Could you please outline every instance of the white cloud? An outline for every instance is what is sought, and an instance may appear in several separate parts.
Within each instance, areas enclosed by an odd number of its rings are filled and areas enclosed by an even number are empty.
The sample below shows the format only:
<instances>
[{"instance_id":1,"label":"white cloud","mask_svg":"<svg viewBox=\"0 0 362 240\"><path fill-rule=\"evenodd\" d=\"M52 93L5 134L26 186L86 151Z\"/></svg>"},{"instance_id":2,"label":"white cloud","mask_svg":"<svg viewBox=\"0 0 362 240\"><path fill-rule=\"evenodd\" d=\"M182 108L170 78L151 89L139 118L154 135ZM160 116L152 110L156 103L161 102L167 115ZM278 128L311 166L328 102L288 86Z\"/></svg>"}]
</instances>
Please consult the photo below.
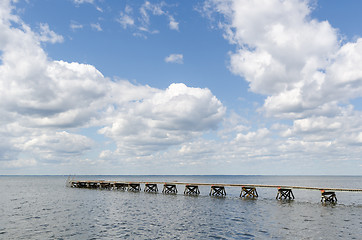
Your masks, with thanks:
<instances>
[{"instance_id":1,"label":"white cloud","mask_svg":"<svg viewBox=\"0 0 362 240\"><path fill-rule=\"evenodd\" d=\"M7 168L21 168L32 167L37 165L37 161L34 159L18 159L16 160L5 162L4 166Z\"/></svg>"},{"instance_id":2,"label":"white cloud","mask_svg":"<svg viewBox=\"0 0 362 240\"><path fill-rule=\"evenodd\" d=\"M146 38L145 32L151 34L156 34L160 32L160 31L156 29L152 29L152 25L151 18L154 16L162 16L166 17L169 21L169 29L179 31L179 22L176 21L173 15L169 13L166 9L168 7L166 3L162 2L157 4L154 4L146 0L137 11L133 11L133 8L128 5L127 4L124 11L120 12L120 16L117 20L121 25L124 29L131 28L136 31L132 34L135 36L140 36Z\"/></svg>"},{"instance_id":3,"label":"white cloud","mask_svg":"<svg viewBox=\"0 0 362 240\"><path fill-rule=\"evenodd\" d=\"M229 145L241 144L240 139L250 147L248 156L259 156L267 156L272 159L273 153L281 159L286 156L313 161L359 159L357 152L361 151L360 140L361 127L359 125L361 112L355 111L348 101L362 96L362 72L359 66L362 59L362 40L358 39L353 42L342 43L337 31L326 21L319 21L310 17L311 8L308 1L298 1L269 0L261 1L238 0L222 1L206 1L204 12L212 20L216 12L225 18L219 25L224 31L224 37L232 44L236 46L236 50L230 53L230 69L233 73L241 76L248 82L251 91L265 96L264 106L260 110L268 117L291 120L292 125L276 125L274 130L269 129L269 134L263 135L261 130L248 132L244 128L240 128L243 132L237 134L235 140ZM257 136L261 136L256 142L252 139ZM254 142L255 146L249 146L249 142ZM295 155L299 153L302 158ZM263 149L261 154L258 149ZM269 147L263 143L269 143Z\"/></svg>"},{"instance_id":4,"label":"white cloud","mask_svg":"<svg viewBox=\"0 0 362 240\"><path fill-rule=\"evenodd\" d=\"M230 54L230 70L234 73L239 75L249 82L250 90L267 96L263 108L267 116L293 119L319 115L323 116L338 115L341 110L340 104L346 104L349 100L362 96L362 73L359 64L362 59L362 39L341 45L337 31L326 21L319 21L310 17L311 9L307 1L294 0L290 1L273 0L267 1L231 1L208 1L207 7L215 7L215 11L225 16L225 22L221 25L225 31L225 38L237 46L237 50Z\"/></svg>"},{"instance_id":5,"label":"white cloud","mask_svg":"<svg viewBox=\"0 0 362 240\"><path fill-rule=\"evenodd\" d=\"M149 11L152 15L160 16L165 14L166 13L162 10L163 4L153 4L148 1L144 1L146 2L140 7L140 11L142 18L142 20L146 26L147 25L151 24L150 23Z\"/></svg>"},{"instance_id":6,"label":"white cloud","mask_svg":"<svg viewBox=\"0 0 362 240\"><path fill-rule=\"evenodd\" d=\"M92 150L95 143L87 137L76 132L81 128L93 127L114 141L117 147L115 151L104 149L101 157L127 153L132 155L150 154L187 141L205 132L216 128L222 119L225 109L218 99L207 89L191 88L183 84L173 84L165 90L132 84L125 80L112 80L104 77L94 66L73 62L57 61L50 59L41 47L39 35L35 33L17 17L11 14L11 5L2 5L0 18L0 51L2 60L0 64L0 122L2 126L0 133L0 165L6 167L17 167L33 166L42 162L59 164L72 161ZM48 25L44 25L46 40L57 39L50 32ZM16 21L18 27L14 27L10 21Z\"/></svg>"},{"instance_id":7,"label":"white cloud","mask_svg":"<svg viewBox=\"0 0 362 240\"><path fill-rule=\"evenodd\" d=\"M128 15L122 14L121 13L120 19L119 17L118 21L122 26L125 30L128 26L132 26L134 25L134 21L133 18Z\"/></svg>"},{"instance_id":8,"label":"white cloud","mask_svg":"<svg viewBox=\"0 0 362 240\"><path fill-rule=\"evenodd\" d=\"M91 3L91 4L95 1L93 0L74 0L72 1L76 4Z\"/></svg>"},{"instance_id":9,"label":"white cloud","mask_svg":"<svg viewBox=\"0 0 362 240\"><path fill-rule=\"evenodd\" d=\"M179 28L179 23L176 21L175 20L173 16L169 16L169 26L171 30L177 30L178 32Z\"/></svg>"},{"instance_id":10,"label":"white cloud","mask_svg":"<svg viewBox=\"0 0 362 240\"><path fill-rule=\"evenodd\" d=\"M190 88L183 84L172 84L164 91L158 90L153 94L130 103L124 111L115 112L113 118L111 125L100 130L99 132L113 139L117 144L118 148L117 152L124 152L141 155L160 150L165 149L173 145L178 145L193 138L201 133L210 129L216 129L224 114L225 110L221 103L214 97L208 89ZM141 93L137 94L141 97Z\"/></svg>"},{"instance_id":11,"label":"white cloud","mask_svg":"<svg viewBox=\"0 0 362 240\"><path fill-rule=\"evenodd\" d=\"M44 24L40 24L40 32L38 37L39 41L44 42L58 43L62 43L64 40L63 36L57 34L53 31L49 29L49 26L50 25L42 23Z\"/></svg>"},{"instance_id":12,"label":"white cloud","mask_svg":"<svg viewBox=\"0 0 362 240\"><path fill-rule=\"evenodd\" d=\"M78 7L82 4L90 4L94 5L94 6L96 9L98 11L102 13L103 13L103 9L101 7L97 6L96 5L94 0L73 0L73 3Z\"/></svg>"},{"instance_id":13,"label":"white cloud","mask_svg":"<svg viewBox=\"0 0 362 240\"><path fill-rule=\"evenodd\" d=\"M0 144L0 159L6 167L22 167L35 165L34 160L62 158L67 159L72 158L64 153L71 151L72 156L78 155L89 149L90 143L85 137L64 132L58 132L57 128L84 126L94 115L93 111L97 111L102 104L105 89L100 87L105 80L103 76L92 66L75 63L68 63L61 61L50 61L41 47L40 41L57 42L60 38L51 32L48 25L41 25L41 36L35 33L19 19L9 14L1 14L0 29L0 37L1 41L0 48L2 62L0 66L0 107L2 128L0 135L4 144ZM8 19L12 19L18 23L19 28L13 28ZM10 6L3 6L6 10L10 11ZM32 156L32 158L23 157L25 155Z\"/></svg>"},{"instance_id":14,"label":"white cloud","mask_svg":"<svg viewBox=\"0 0 362 240\"><path fill-rule=\"evenodd\" d=\"M230 70L246 78L252 91L267 96L262 109L267 115L288 120L270 125L260 115L255 122L233 113L225 120L225 107L208 89L192 88L182 84L171 84L166 90L133 84L125 80L112 80L105 77L94 66L73 62L57 61L50 59L41 47L40 41L60 42L60 37L44 24L44 34L35 33L15 15L11 14L11 8L8 2L1 2L0 15L0 125L0 169L40 167L44 164L80 164L95 165L98 171L100 166L128 172L133 165L135 174L143 166L149 166L154 173L218 174L222 172L236 174L258 173L261 165L264 171L259 173L281 174L293 169L292 173L319 173L321 164L325 168L332 167L334 173L339 173L340 169L351 169L359 163L362 146L362 115L348 103L350 99L361 96L361 39L344 44L340 43L336 31L328 23L310 19L307 2L269 0L256 7L249 0L242 5L238 2L220 1L215 6L229 19L224 25L225 37L238 48L230 56ZM83 134L91 128L110 139L107 143L95 143ZM148 16L167 16L166 7L160 4L161 8L147 8ZM225 126L217 133L220 139L203 138L203 134L215 129L223 122ZM144 33L155 32L135 22L125 26ZM123 13L133 17L133 10L127 6ZM89 152L99 155L100 161L88 157ZM338 161L338 164L328 165L330 161ZM319 42L322 38L328 42Z\"/></svg>"},{"instance_id":15,"label":"white cloud","mask_svg":"<svg viewBox=\"0 0 362 240\"><path fill-rule=\"evenodd\" d=\"M73 22L70 24L70 28L74 31L79 30L77 29L82 29L83 27L83 25L75 22Z\"/></svg>"},{"instance_id":16,"label":"white cloud","mask_svg":"<svg viewBox=\"0 0 362 240\"><path fill-rule=\"evenodd\" d=\"M165 58L165 62L170 63L184 64L183 63L183 54L171 54Z\"/></svg>"},{"instance_id":17,"label":"white cloud","mask_svg":"<svg viewBox=\"0 0 362 240\"><path fill-rule=\"evenodd\" d=\"M125 9L124 11L120 13L120 16L117 20L125 30L127 27L131 27L135 25L135 22L133 18L130 14L132 14L133 10L129 5L126 5Z\"/></svg>"},{"instance_id":18,"label":"white cloud","mask_svg":"<svg viewBox=\"0 0 362 240\"><path fill-rule=\"evenodd\" d=\"M102 31L103 30L99 23L92 23L91 26L91 28L97 31Z\"/></svg>"},{"instance_id":19,"label":"white cloud","mask_svg":"<svg viewBox=\"0 0 362 240\"><path fill-rule=\"evenodd\" d=\"M311 8L306 1L295 0L291 1L272 0L268 1L234 1L209 1L207 6L215 7L217 12L222 13L226 21L221 25L225 31L225 38L237 46L238 50L230 54L230 70L234 73L244 77L253 92L267 95L263 109L268 116L277 116L281 118L298 118L316 115L333 114L338 114L340 110L339 103L346 103L348 100L362 96L362 72L359 66L362 56L362 39L341 45L337 31L326 21L319 21L310 17Z\"/></svg>"},{"instance_id":20,"label":"white cloud","mask_svg":"<svg viewBox=\"0 0 362 240\"><path fill-rule=\"evenodd\" d=\"M251 144L260 143L260 141L267 138L270 133L268 129L264 128L260 129L259 129L255 132L249 132L247 133L248 134L238 133L235 139L236 141L243 142L250 145Z\"/></svg>"},{"instance_id":21,"label":"white cloud","mask_svg":"<svg viewBox=\"0 0 362 240\"><path fill-rule=\"evenodd\" d=\"M73 134L63 131L61 132L55 132L50 134L48 133L40 135L35 138L31 139L25 143L23 147L25 151L29 151L38 156L42 159L53 160L59 158L66 158L71 157L82 154L85 151L90 150L93 144L93 141L86 137L81 135Z\"/></svg>"}]
</instances>

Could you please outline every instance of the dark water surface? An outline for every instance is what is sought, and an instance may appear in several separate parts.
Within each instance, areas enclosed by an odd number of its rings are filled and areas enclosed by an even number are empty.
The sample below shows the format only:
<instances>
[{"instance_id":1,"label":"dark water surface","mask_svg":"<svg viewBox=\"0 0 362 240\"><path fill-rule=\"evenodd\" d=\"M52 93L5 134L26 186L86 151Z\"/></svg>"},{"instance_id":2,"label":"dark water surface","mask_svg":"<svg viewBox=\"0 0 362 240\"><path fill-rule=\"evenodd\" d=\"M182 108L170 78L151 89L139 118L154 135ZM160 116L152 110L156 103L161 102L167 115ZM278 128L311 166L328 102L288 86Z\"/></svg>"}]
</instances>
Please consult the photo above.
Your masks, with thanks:
<instances>
[{"instance_id":1,"label":"dark water surface","mask_svg":"<svg viewBox=\"0 0 362 240\"><path fill-rule=\"evenodd\" d=\"M136 193L118 191L65 188L66 176L0 176L0 239L362 239L362 193L337 192L338 201L336 205L326 205L320 204L320 191L293 190L296 199L290 202L275 200L276 189L258 188L259 198L255 200L239 199L240 189L235 187L226 188L227 198L208 197L209 187L200 187L201 195L197 197L183 195L183 185L178 186L179 194L175 195L151 194L142 192ZM76 179L83 180L87 179L127 181L166 181L253 184L266 184L325 187L362 188L362 177L290 176L77 176ZM157 186L161 192L163 186Z\"/></svg>"}]
</instances>

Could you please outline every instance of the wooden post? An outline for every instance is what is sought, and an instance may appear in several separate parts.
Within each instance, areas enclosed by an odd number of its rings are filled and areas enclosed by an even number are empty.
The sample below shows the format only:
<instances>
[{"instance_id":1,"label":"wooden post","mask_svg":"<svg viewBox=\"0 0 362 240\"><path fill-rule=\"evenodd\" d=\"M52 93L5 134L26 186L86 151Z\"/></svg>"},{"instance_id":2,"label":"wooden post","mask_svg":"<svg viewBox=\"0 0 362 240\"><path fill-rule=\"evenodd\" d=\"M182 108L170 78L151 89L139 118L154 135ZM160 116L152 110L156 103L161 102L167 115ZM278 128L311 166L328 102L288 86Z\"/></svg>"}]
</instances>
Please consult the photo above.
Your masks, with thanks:
<instances>
[{"instance_id":1,"label":"wooden post","mask_svg":"<svg viewBox=\"0 0 362 240\"><path fill-rule=\"evenodd\" d=\"M114 183L114 185L115 189L123 191L126 191L128 187L128 183L121 183L118 182Z\"/></svg>"},{"instance_id":2,"label":"wooden post","mask_svg":"<svg viewBox=\"0 0 362 240\"><path fill-rule=\"evenodd\" d=\"M167 194L177 194L177 192L178 192L175 184L169 184L165 183L163 189L162 193Z\"/></svg>"},{"instance_id":3,"label":"wooden post","mask_svg":"<svg viewBox=\"0 0 362 240\"><path fill-rule=\"evenodd\" d=\"M86 182L78 182L78 188L87 188L87 186Z\"/></svg>"},{"instance_id":4,"label":"wooden post","mask_svg":"<svg viewBox=\"0 0 362 240\"><path fill-rule=\"evenodd\" d=\"M93 189L99 188L98 187L98 186L97 182L87 182L87 187Z\"/></svg>"},{"instance_id":5,"label":"wooden post","mask_svg":"<svg viewBox=\"0 0 362 240\"><path fill-rule=\"evenodd\" d=\"M111 186L109 182L100 182L100 187L98 188L103 189L108 189L109 190Z\"/></svg>"},{"instance_id":6,"label":"wooden post","mask_svg":"<svg viewBox=\"0 0 362 240\"><path fill-rule=\"evenodd\" d=\"M152 184L146 183L145 185L144 192L153 193L157 193L158 191L158 189L157 184Z\"/></svg>"},{"instance_id":7,"label":"wooden post","mask_svg":"<svg viewBox=\"0 0 362 240\"><path fill-rule=\"evenodd\" d=\"M225 187L223 186L216 186L212 185L211 188L209 195L212 196L226 196L226 194Z\"/></svg>"},{"instance_id":8,"label":"wooden post","mask_svg":"<svg viewBox=\"0 0 362 240\"><path fill-rule=\"evenodd\" d=\"M255 187L244 187L243 185L240 195L240 197L251 198L257 198L258 196L258 195L257 191Z\"/></svg>"},{"instance_id":9,"label":"wooden post","mask_svg":"<svg viewBox=\"0 0 362 240\"><path fill-rule=\"evenodd\" d=\"M128 186L128 191L135 192L140 192L141 190L140 184L138 183L129 183Z\"/></svg>"},{"instance_id":10,"label":"wooden post","mask_svg":"<svg viewBox=\"0 0 362 240\"><path fill-rule=\"evenodd\" d=\"M337 201L336 195L335 192L326 192L323 190L321 190L321 202L324 203L336 203Z\"/></svg>"},{"instance_id":11,"label":"wooden post","mask_svg":"<svg viewBox=\"0 0 362 240\"><path fill-rule=\"evenodd\" d=\"M186 185L185 187L184 194L187 195L199 195L200 193L199 189L197 185Z\"/></svg>"},{"instance_id":12,"label":"wooden post","mask_svg":"<svg viewBox=\"0 0 362 240\"><path fill-rule=\"evenodd\" d=\"M294 196L291 189L286 189L278 188L278 192L276 198L277 199L281 200L284 199L284 200L286 199L291 200L296 198Z\"/></svg>"}]
</instances>

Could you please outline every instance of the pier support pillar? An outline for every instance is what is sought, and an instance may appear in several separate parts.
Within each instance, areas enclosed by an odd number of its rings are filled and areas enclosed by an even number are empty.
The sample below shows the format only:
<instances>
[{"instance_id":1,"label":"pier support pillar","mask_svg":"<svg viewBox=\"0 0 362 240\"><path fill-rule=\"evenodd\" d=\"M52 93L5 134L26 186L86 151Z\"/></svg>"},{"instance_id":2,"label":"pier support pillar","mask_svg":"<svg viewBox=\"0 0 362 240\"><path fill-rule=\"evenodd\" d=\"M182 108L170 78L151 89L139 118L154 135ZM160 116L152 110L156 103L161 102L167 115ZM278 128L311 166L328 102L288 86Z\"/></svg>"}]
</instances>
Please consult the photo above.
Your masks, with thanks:
<instances>
[{"instance_id":1,"label":"pier support pillar","mask_svg":"<svg viewBox=\"0 0 362 240\"><path fill-rule=\"evenodd\" d=\"M128 184L126 183L121 183L117 182L115 183L114 184L114 188L117 190L126 191L128 187Z\"/></svg>"},{"instance_id":2,"label":"pier support pillar","mask_svg":"<svg viewBox=\"0 0 362 240\"><path fill-rule=\"evenodd\" d=\"M111 184L108 182L100 182L99 188L102 189L108 189L108 191L111 187Z\"/></svg>"},{"instance_id":3,"label":"pier support pillar","mask_svg":"<svg viewBox=\"0 0 362 240\"><path fill-rule=\"evenodd\" d=\"M89 188L94 189L98 188L98 186L97 182L88 182L86 184L88 189Z\"/></svg>"},{"instance_id":4,"label":"pier support pillar","mask_svg":"<svg viewBox=\"0 0 362 240\"><path fill-rule=\"evenodd\" d=\"M175 184L169 184L165 183L163 189L162 193L167 194L177 194L177 192L178 192Z\"/></svg>"},{"instance_id":5,"label":"pier support pillar","mask_svg":"<svg viewBox=\"0 0 362 240\"><path fill-rule=\"evenodd\" d=\"M213 186L215 185L211 186L211 189L209 195L212 196L226 196L226 194L225 187L223 186Z\"/></svg>"},{"instance_id":6,"label":"pier support pillar","mask_svg":"<svg viewBox=\"0 0 362 240\"><path fill-rule=\"evenodd\" d=\"M146 183L145 185L144 192L153 193L157 193L158 191L158 189L157 184L152 184Z\"/></svg>"},{"instance_id":7,"label":"pier support pillar","mask_svg":"<svg viewBox=\"0 0 362 240\"><path fill-rule=\"evenodd\" d=\"M324 203L336 203L337 201L336 195L335 192L327 192L323 190L321 190L321 202Z\"/></svg>"},{"instance_id":8,"label":"pier support pillar","mask_svg":"<svg viewBox=\"0 0 362 240\"><path fill-rule=\"evenodd\" d=\"M282 200L282 199L286 200L286 199L290 200L295 199L295 198L291 189L286 189L278 188L278 192L276 198L277 199Z\"/></svg>"},{"instance_id":9,"label":"pier support pillar","mask_svg":"<svg viewBox=\"0 0 362 240\"><path fill-rule=\"evenodd\" d=\"M186 185L185 187L184 194L187 195L199 195L200 193L199 189L197 185Z\"/></svg>"},{"instance_id":10,"label":"pier support pillar","mask_svg":"<svg viewBox=\"0 0 362 240\"><path fill-rule=\"evenodd\" d=\"M87 188L87 183L85 182L78 182L77 187L80 188Z\"/></svg>"},{"instance_id":11,"label":"pier support pillar","mask_svg":"<svg viewBox=\"0 0 362 240\"><path fill-rule=\"evenodd\" d=\"M111 182L110 185L110 190L115 190L116 189L115 182Z\"/></svg>"},{"instance_id":12,"label":"pier support pillar","mask_svg":"<svg viewBox=\"0 0 362 240\"><path fill-rule=\"evenodd\" d=\"M258 196L258 195L257 191L255 187L244 187L243 185L240 195L241 198L245 197L246 198L257 198Z\"/></svg>"},{"instance_id":13,"label":"pier support pillar","mask_svg":"<svg viewBox=\"0 0 362 240\"><path fill-rule=\"evenodd\" d=\"M129 183L128 186L128 191L135 192L140 192L141 190L140 184L138 183Z\"/></svg>"}]
</instances>

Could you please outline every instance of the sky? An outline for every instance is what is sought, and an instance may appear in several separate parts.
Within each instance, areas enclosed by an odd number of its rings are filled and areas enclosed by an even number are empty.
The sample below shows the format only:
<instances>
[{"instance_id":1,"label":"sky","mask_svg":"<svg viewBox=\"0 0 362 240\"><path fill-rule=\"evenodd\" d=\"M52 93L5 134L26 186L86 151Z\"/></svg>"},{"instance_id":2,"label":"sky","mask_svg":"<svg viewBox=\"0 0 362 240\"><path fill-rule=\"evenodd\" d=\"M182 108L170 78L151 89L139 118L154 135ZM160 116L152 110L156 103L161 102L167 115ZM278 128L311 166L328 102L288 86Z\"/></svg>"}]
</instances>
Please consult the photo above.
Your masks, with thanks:
<instances>
[{"instance_id":1,"label":"sky","mask_svg":"<svg viewBox=\"0 0 362 240\"><path fill-rule=\"evenodd\" d=\"M0 175L22 174L63 175L74 174L151 175L155 174L186 175L223 174L239 175L362 175L362 30L361 1L313 0L199 0L192 1L105 0L0 0Z\"/></svg>"}]
</instances>

